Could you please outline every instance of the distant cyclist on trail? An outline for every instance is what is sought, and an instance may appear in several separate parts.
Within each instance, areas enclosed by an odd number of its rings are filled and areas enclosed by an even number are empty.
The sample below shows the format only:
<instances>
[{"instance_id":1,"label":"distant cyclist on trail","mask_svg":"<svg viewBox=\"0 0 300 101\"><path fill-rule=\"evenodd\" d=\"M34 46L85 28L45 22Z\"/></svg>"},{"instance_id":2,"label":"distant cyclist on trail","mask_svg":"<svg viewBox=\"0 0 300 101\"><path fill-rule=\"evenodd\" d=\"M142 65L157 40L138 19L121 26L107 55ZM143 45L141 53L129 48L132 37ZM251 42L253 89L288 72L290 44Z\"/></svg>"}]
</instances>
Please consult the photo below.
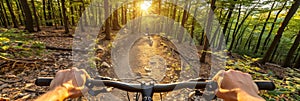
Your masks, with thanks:
<instances>
[{"instance_id":1,"label":"distant cyclist on trail","mask_svg":"<svg viewBox=\"0 0 300 101\"><path fill-rule=\"evenodd\" d=\"M217 82L220 86L217 93L216 92L217 97L224 99L226 101L264 101L264 99L258 95L259 90L257 86L252 79L251 75L247 73L245 73L238 71L232 70L228 70L230 71L221 71L212 79ZM36 99L36 101L62 101L65 99L70 98L74 98L82 96L82 94L87 92L89 88L82 86L85 84L86 78L90 78L86 71L82 69L73 68L71 69L61 70L57 72L55 77L51 83L50 87L50 91L49 91L43 95ZM219 78L223 78L222 80Z\"/></svg>"}]
</instances>

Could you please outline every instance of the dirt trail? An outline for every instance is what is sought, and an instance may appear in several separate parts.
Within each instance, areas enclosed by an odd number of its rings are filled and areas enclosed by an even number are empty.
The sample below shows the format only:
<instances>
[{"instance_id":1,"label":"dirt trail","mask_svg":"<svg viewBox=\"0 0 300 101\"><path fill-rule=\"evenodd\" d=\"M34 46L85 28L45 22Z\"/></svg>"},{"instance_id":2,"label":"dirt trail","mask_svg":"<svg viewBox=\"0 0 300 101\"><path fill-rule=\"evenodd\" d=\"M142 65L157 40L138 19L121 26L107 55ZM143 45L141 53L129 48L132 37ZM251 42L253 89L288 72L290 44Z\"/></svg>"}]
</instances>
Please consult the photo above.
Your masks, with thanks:
<instances>
[{"instance_id":1,"label":"dirt trail","mask_svg":"<svg viewBox=\"0 0 300 101\"><path fill-rule=\"evenodd\" d=\"M170 51L170 46L175 46L173 45L169 45L168 40L164 40L162 37L158 36L151 36L153 42L152 46L150 40L146 37L144 37L138 40L135 43L131 48L129 55L130 66L133 70L136 73L141 76L145 78L143 81L151 80L155 80L157 84L158 83L169 83L178 79L178 73L176 73L176 68L180 67L180 62L179 55L170 55L175 53L170 53L173 51ZM160 94L155 94L153 98L154 101L156 101L160 100ZM150 78L152 79L147 79Z\"/></svg>"}]
</instances>

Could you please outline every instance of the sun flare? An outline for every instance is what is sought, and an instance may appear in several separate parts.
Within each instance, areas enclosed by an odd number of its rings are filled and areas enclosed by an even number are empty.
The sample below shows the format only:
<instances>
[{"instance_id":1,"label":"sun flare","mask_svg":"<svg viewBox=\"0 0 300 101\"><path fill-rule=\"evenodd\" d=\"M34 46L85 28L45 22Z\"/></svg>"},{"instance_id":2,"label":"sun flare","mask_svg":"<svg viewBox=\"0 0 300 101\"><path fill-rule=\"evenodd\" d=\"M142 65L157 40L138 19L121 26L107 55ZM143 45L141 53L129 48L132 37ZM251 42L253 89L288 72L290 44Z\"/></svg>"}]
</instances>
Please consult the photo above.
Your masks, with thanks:
<instances>
[{"instance_id":1,"label":"sun flare","mask_svg":"<svg viewBox=\"0 0 300 101\"><path fill-rule=\"evenodd\" d=\"M150 7L152 3L152 1L144 1L140 6L143 11L147 11Z\"/></svg>"}]
</instances>

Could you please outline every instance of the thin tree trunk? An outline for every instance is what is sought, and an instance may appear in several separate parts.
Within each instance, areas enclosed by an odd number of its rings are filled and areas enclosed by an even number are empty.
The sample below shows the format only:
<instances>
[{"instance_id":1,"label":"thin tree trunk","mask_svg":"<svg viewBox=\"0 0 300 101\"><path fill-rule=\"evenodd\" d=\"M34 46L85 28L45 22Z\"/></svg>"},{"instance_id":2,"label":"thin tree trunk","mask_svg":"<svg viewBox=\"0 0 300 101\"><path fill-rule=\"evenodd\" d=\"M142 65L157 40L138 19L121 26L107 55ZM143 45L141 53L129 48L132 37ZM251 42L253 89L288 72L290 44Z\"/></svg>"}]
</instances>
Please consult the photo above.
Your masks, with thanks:
<instances>
[{"instance_id":1,"label":"thin tree trunk","mask_svg":"<svg viewBox=\"0 0 300 101\"><path fill-rule=\"evenodd\" d=\"M71 19L71 23L73 27L75 24L75 20L74 15L75 17L74 13L73 0L70 0L69 4L70 2L70 6L71 16L72 14ZM100 10L100 9L99 8L99 10Z\"/></svg>"},{"instance_id":2,"label":"thin tree trunk","mask_svg":"<svg viewBox=\"0 0 300 101\"><path fill-rule=\"evenodd\" d=\"M68 17L66 13L65 0L61 0L62 4L62 10L64 21L65 33L69 33L69 28Z\"/></svg>"},{"instance_id":3,"label":"thin tree trunk","mask_svg":"<svg viewBox=\"0 0 300 101\"><path fill-rule=\"evenodd\" d=\"M14 28L18 28L18 23L15 15L12 7L10 3L10 0L6 0L6 3L10 13L14 26Z\"/></svg>"},{"instance_id":4,"label":"thin tree trunk","mask_svg":"<svg viewBox=\"0 0 300 101\"><path fill-rule=\"evenodd\" d=\"M228 50L229 51L231 51L233 47L233 45L235 41L236 35L235 34L239 25L240 18L241 14L241 3L239 8L237 20L235 25L234 32L232 34L232 38L230 46ZM227 37L230 37L230 33L229 33Z\"/></svg>"},{"instance_id":5,"label":"thin tree trunk","mask_svg":"<svg viewBox=\"0 0 300 101\"><path fill-rule=\"evenodd\" d=\"M284 65L282 66L286 67L291 66L290 61L291 61L293 56L299 45L300 41L300 31L299 31L297 36L293 44L288 53L287 57L285 59Z\"/></svg>"},{"instance_id":6,"label":"thin tree trunk","mask_svg":"<svg viewBox=\"0 0 300 101\"><path fill-rule=\"evenodd\" d=\"M25 30L28 30L30 32L34 32L33 21L33 20L32 16L31 11L27 2L27 0L20 0L22 4L23 9L25 14L25 20L26 18L25 25Z\"/></svg>"},{"instance_id":7,"label":"thin tree trunk","mask_svg":"<svg viewBox=\"0 0 300 101\"><path fill-rule=\"evenodd\" d=\"M48 17L46 23L47 21L46 25L49 26L53 26L53 22L52 19L53 21L52 16L54 16L50 13L53 12L51 8L52 8L52 0L46 0L48 1L47 6L48 13ZM21 0L21 1L22 1L23 0ZM47 16L46 15L46 17L47 17Z\"/></svg>"},{"instance_id":8,"label":"thin tree trunk","mask_svg":"<svg viewBox=\"0 0 300 101\"><path fill-rule=\"evenodd\" d=\"M191 34L191 38L192 38L190 43L192 43L194 38L194 32L196 24L196 21L198 8L196 8L194 12L194 16L192 22Z\"/></svg>"},{"instance_id":9,"label":"thin tree trunk","mask_svg":"<svg viewBox=\"0 0 300 101\"><path fill-rule=\"evenodd\" d=\"M107 40L111 40L110 29L110 20L108 19L109 15L109 1L108 0L104 0L104 4L105 14L105 20L106 18L105 25L105 32L106 34L105 39Z\"/></svg>"},{"instance_id":10,"label":"thin tree trunk","mask_svg":"<svg viewBox=\"0 0 300 101\"><path fill-rule=\"evenodd\" d=\"M20 0L17 0L15 1L18 11L19 14L17 14L19 19L20 24L23 25L24 25L22 18L24 16L23 11L21 7L21 5L19 1Z\"/></svg>"},{"instance_id":11,"label":"thin tree trunk","mask_svg":"<svg viewBox=\"0 0 300 101\"><path fill-rule=\"evenodd\" d=\"M229 12L227 16L226 21L224 25L222 33L224 34L220 37L221 40L225 37L227 29L228 29L228 26L230 22L231 16L232 18L233 11L235 7L235 3L232 3L229 9ZM220 41L219 44L218 50L222 49L223 41ZM227 45L228 42L228 39L225 40ZM234 0L234 2L236 1L238 0ZM231 29L231 26L230 27Z\"/></svg>"},{"instance_id":12,"label":"thin tree trunk","mask_svg":"<svg viewBox=\"0 0 300 101\"><path fill-rule=\"evenodd\" d=\"M59 17L60 17L59 19L61 19L59 20L61 25L63 25L63 15L62 14L63 12L62 13L61 6L63 6L63 5L61 5L60 0L57 0L58 10L59 10ZM62 0L61 1L62 1Z\"/></svg>"},{"instance_id":13,"label":"thin tree trunk","mask_svg":"<svg viewBox=\"0 0 300 101\"><path fill-rule=\"evenodd\" d=\"M260 62L263 64L265 64L269 59L269 58L275 47L279 42L281 38L284 31L284 30L288 24L290 20L296 12L299 7L300 3L300 0L296 0L295 2L290 9L282 24L277 33L277 34L274 39L272 43L270 48L269 48L264 57Z\"/></svg>"},{"instance_id":14,"label":"thin tree trunk","mask_svg":"<svg viewBox=\"0 0 300 101\"><path fill-rule=\"evenodd\" d=\"M297 61L298 62L294 62L296 63L293 68L297 68L300 69L300 55Z\"/></svg>"},{"instance_id":15,"label":"thin tree trunk","mask_svg":"<svg viewBox=\"0 0 300 101\"><path fill-rule=\"evenodd\" d=\"M46 0L42 0L43 8L43 14L45 25L48 25L47 19L48 21L46 11Z\"/></svg>"},{"instance_id":16,"label":"thin tree trunk","mask_svg":"<svg viewBox=\"0 0 300 101\"><path fill-rule=\"evenodd\" d=\"M215 4L216 0L211 0L211 10L210 8L209 13L207 23L205 34L207 35L205 37L204 48L201 55L200 61L201 63L205 63L206 55L210 44L208 39L208 35L210 35L211 31L212 23L213 19L214 11L216 7Z\"/></svg>"},{"instance_id":17,"label":"thin tree trunk","mask_svg":"<svg viewBox=\"0 0 300 101\"><path fill-rule=\"evenodd\" d=\"M271 61L275 61L274 60L276 61L276 58L274 58L278 49L279 45L280 44L277 44L273 53L272 52Z\"/></svg>"},{"instance_id":18,"label":"thin tree trunk","mask_svg":"<svg viewBox=\"0 0 300 101\"><path fill-rule=\"evenodd\" d=\"M272 9L273 9L276 2L274 0L274 2L271 7L270 11L265 22L264 23L263 27L258 40L256 47L254 51L254 54L257 54L258 51L261 43L262 37L265 31L267 25L272 13Z\"/></svg>"},{"instance_id":19,"label":"thin tree trunk","mask_svg":"<svg viewBox=\"0 0 300 101\"><path fill-rule=\"evenodd\" d=\"M280 14L283 10L285 7L287 3L286 1L283 6L277 13L272 25L268 35L265 40L263 46L263 52L267 47L267 45L269 41L275 26L277 20Z\"/></svg>"},{"instance_id":20,"label":"thin tree trunk","mask_svg":"<svg viewBox=\"0 0 300 101\"><path fill-rule=\"evenodd\" d=\"M3 9L2 10L3 6L3 1L1 0L0 3L1 3L0 6L1 10L0 8L0 15L3 22L4 27L7 28L8 28L8 24L7 20L6 16L7 17L4 12L6 11Z\"/></svg>"},{"instance_id":21,"label":"thin tree trunk","mask_svg":"<svg viewBox=\"0 0 300 101\"><path fill-rule=\"evenodd\" d=\"M182 17L181 24L182 27L185 28L186 19L188 12L187 13L188 5L190 4L186 3L185 4L185 5ZM181 29L179 34L176 35L178 35L177 39L179 43L181 43L183 39L184 31L185 30Z\"/></svg>"},{"instance_id":22,"label":"thin tree trunk","mask_svg":"<svg viewBox=\"0 0 300 101\"><path fill-rule=\"evenodd\" d=\"M34 0L31 0L33 12L34 16L37 29L37 31L41 31L39 23L39 18L36 11L35 6Z\"/></svg>"},{"instance_id":23,"label":"thin tree trunk","mask_svg":"<svg viewBox=\"0 0 300 101\"><path fill-rule=\"evenodd\" d=\"M239 25L238 26L236 30L234 32L232 36L232 40L233 39L230 46L229 51L231 51L233 47L235 40L237 34L246 20L250 15L256 7L258 5L255 5L246 15ZM241 6L240 7L241 9Z\"/></svg>"},{"instance_id":24,"label":"thin tree trunk","mask_svg":"<svg viewBox=\"0 0 300 101\"><path fill-rule=\"evenodd\" d=\"M112 22L113 26L113 30L117 30L121 29L121 27L119 23L119 22L118 18L119 20L118 16L119 14L118 13L118 9L117 8L114 12L113 13L113 24ZM116 8L119 6L117 5L116 5Z\"/></svg>"}]
</instances>

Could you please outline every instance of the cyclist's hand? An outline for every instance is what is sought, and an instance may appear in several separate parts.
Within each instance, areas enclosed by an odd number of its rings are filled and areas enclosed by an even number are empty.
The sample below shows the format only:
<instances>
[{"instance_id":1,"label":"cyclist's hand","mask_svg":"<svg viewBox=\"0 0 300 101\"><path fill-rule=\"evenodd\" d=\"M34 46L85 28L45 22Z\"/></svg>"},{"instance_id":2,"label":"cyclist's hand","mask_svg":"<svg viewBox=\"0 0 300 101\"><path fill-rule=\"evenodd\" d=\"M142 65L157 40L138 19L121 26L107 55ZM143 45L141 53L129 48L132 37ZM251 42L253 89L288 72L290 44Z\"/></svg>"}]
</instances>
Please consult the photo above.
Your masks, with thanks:
<instances>
[{"instance_id":1,"label":"cyclist's hand","mask_svg":"<svg viewBox=\"0 0 300 101\"><path fill-rule=\"evenodd\" d=\"M227 101L237 101L235 100L242 101L251 101L264 100L263 98L258 95L259 91L257 86L252 79L251 75L247 73L245 73L238 71L232 70L228 70L230 71L221 71L212 79L218 82L219 88L216 95L217 95L217 97L221 98Z\"/></svg>"},{"instance_id":2,"label":"cyclist's hand","mask_svg":"<svg viewBox=\"0 0 300 101\"><path fill-rule=\"evenodd\" d=\"M59 71L57 72L55 77L51 83L50 85L50 89L52 90L58 87L63 87L67 89L67 92L68 98L75 98L80 96L88 91L87 87L84 86L85 82L86 82L86 78L90 78L90 77L85 70L80 69L80 70L76 68L71 68L73 69L68 69Z\"/></svg>"}]
</instances>

